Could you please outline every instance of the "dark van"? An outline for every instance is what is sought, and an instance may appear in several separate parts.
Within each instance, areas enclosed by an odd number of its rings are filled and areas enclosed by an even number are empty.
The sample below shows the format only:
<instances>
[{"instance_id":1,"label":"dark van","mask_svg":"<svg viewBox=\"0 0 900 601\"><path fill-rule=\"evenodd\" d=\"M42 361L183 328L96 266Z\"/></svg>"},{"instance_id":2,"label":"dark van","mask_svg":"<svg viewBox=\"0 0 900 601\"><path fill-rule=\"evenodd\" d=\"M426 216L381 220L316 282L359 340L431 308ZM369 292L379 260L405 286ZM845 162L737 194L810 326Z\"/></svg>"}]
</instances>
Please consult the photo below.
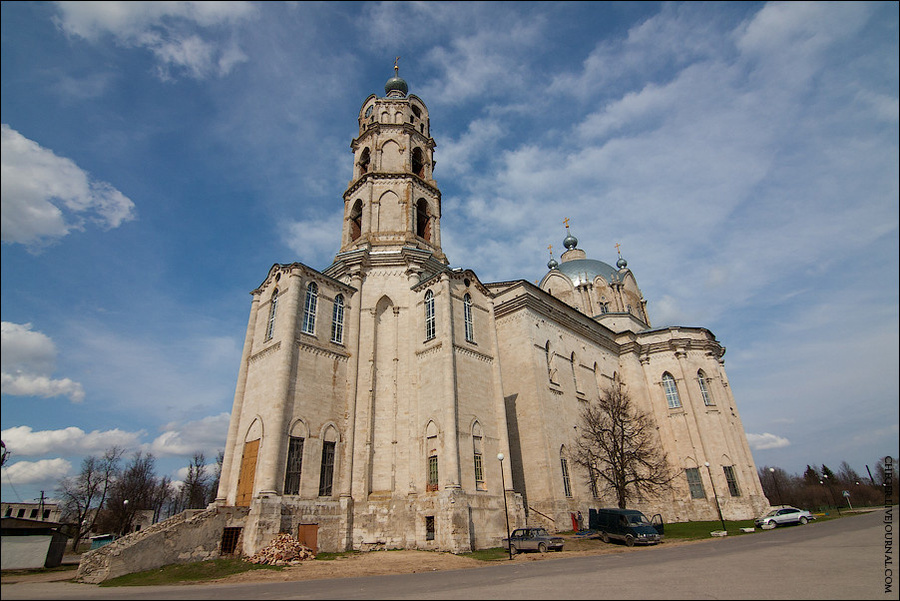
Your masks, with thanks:
<instances>
[{"instance_id":1,"label":"dark van","mask_svg":"<svg viewBox=\"0 0 900 601\"><path fill-rule=\"evenodd\" d=\"M636 544L657 544L663 539L664 527L660 514L656 514L651 522L641 511L616 508L612 509L589 509L589 528L597 532L603 542L608 542L612 539L620 540L630 547Z\"/></svg>"}]
</instances>

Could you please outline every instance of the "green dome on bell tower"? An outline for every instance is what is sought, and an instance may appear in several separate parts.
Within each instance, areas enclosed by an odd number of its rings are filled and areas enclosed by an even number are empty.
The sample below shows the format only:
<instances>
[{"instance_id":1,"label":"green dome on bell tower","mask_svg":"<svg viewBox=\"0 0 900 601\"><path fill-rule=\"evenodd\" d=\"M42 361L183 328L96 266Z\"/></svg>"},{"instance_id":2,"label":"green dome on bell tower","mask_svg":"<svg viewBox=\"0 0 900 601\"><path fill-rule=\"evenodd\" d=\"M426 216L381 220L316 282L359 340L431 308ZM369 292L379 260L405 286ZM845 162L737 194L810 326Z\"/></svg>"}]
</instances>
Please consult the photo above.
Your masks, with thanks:
<instances>
[{"instance_id":1,"label":"green dome on bell tower","mask_svg":"<svg viewBox=\"0 0 900 601\"><path fill-rule=\"evenodd\" d=\"M394 77L388 80L385 85L385 95L388 97L406 97L408 93L408 86L406 81L399 77L399 69L398 65L399 57L396 58L394 67L395 73Z\"/></svg>"}]
</instances>

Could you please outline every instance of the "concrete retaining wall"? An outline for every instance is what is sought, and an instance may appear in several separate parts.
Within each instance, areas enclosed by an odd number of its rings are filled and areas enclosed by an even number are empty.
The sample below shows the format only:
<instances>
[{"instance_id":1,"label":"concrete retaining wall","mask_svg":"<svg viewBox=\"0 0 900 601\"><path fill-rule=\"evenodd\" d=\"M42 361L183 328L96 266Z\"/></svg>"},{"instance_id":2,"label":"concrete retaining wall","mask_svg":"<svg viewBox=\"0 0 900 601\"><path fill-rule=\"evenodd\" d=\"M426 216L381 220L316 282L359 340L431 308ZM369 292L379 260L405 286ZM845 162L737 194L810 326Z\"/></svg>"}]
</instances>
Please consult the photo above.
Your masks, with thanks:
<instances>
[{"instance_id":1,"label":"concrete retaining wall","mask_svg":"<svg viewBox=\"0 0 900 601\"><path fill-rule=\"evenodd\" d=\"M219 556L224 527L243 527L249 509L237 507L215 507L202 510L189 510L150 527L117 540L101 548L87 552L82 556L76 580L87 583L97 583L129 573L154 569L170 564L195 562L213 559Z\"/></svg>"}]
</instances>

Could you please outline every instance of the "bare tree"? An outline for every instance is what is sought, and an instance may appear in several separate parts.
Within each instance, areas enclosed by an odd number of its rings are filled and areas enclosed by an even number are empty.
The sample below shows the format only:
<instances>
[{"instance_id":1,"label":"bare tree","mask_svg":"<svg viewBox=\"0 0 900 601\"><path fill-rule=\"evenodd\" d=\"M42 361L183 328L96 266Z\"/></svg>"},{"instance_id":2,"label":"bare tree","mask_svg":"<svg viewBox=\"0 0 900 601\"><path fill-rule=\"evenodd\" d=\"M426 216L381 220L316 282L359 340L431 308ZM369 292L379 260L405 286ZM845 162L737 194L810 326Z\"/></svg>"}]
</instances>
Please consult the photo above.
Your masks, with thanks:
<instances>
[{"instance_id":1,"label":"bare tree","mask_svg":"<svg viewBox=\"0 0 900 601\"><path fill-rule=\"evenodd\" d=\"M106 503L107 528L112 532L125 533L129 531L136 512L140 510L156 509L156 497L159 485L155 472L155 457L150 453L145 453L138 451L134 455L112 487Z\"/></svg>"},{"instance_id":2,"label":"bare tree","mask_svg":"<svg viewBox=\"0 0 900 601\"><path fill-rule=\"evenodd\" d=\"M182 485L182 493L185 509L197 509L206 507L206 499L208 492L209 480L209 476L206 471L205 455L201 452L196 452L193 456L192 460L188 468L188 472Z\"/></svg>"},{"instance_id":3,"label":"bare tree","mask_svg":"<svg viewBox=\"0 0 900 601\"><path fill-rule=\"evenodd\" d=\"M589 472L593 484L598 478L616 493L618 508L626 508L628 501L632 499L640 500L668 488L676 475L669 466L666 454L662 451L655 425L651 417L635 406L622 383L616 380L611 386L604 390L597 401L585 407L581 413L580 434L576 444L573 460Z\"/></svg>"},{"instance_id":4,"label":"bare tree","mask_svg":"<svg viewBox=\"0 0 900 601\"><path fill-rule=\"evenodd\" d=\"M218 450L216 458L216 466L210 483L208 487L207 500L206 498L207 504L214 502L218 495L218 491L224 459L224 450Z\"/></svg>"},{"instance_id":5,"label":"bare tree","mask_svg":"<svg viewBox=\"0 0 900 601\"><path fill-rule=\"evenodd\" d=\"M103 505L115 480L119 473L119 462L125 450L115 446L106 450L102 458L90 456L83 459L81 471L77 476L63 479L59 484L57 492L67 519L76 524L71 548L75 551L84 535L91 531L97 520L99 510Z\"/></svg>"}]
</instances>

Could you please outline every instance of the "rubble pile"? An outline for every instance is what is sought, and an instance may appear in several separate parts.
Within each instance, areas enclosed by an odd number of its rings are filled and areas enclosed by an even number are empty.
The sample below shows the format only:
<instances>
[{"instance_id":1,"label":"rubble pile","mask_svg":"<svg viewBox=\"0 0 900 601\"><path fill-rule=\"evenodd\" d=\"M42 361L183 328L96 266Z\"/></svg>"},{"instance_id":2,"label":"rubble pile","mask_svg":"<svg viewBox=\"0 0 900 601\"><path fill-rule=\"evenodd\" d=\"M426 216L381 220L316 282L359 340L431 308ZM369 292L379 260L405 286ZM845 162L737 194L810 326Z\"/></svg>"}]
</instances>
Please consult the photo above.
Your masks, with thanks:
<instances>
[{"instance_id":1,"label":"rubble pile","mask_svg":"<svg viewBox=\"0 0 900 601\"><path fill-rule=\"evenodd\" d=\"M303 561L316 558L314 552L297 541L290 534L282 533L276 535L272 542L247 559L250 563L280 566L297 565Z\"/></svg>"}]
</instances>

